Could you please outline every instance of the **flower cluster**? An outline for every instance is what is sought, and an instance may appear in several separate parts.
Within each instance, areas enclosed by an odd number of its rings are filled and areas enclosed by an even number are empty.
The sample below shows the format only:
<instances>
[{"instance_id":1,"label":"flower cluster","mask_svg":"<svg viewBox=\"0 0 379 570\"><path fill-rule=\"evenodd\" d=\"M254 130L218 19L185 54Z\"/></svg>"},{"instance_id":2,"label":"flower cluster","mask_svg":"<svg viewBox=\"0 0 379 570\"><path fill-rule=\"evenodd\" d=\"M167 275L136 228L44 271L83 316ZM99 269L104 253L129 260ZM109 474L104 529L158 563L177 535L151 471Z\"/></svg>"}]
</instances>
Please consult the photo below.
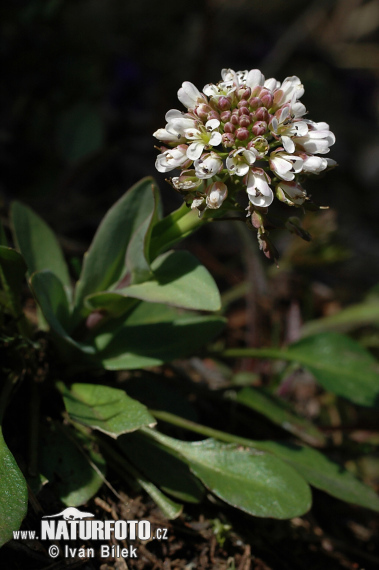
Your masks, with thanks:
<instances>
[{"instance_id":1,"label":"flower cluster","mask_svg":"<svg viewBox=\"0 0 379 570\"><path fill-rule=\"evenodd\" d=\"M217 209L242 186L246 189L249 198L248 215L265 213L275 197L288 205L300 206L308 199L306 192L301 183L306 175L319 173L335 165L335 161L324 157L336 140L327 123L321 122L317 123L305 118L307 108L299 101L305 89L297 76L288 77L281 83L273 78L267 80L259 70L242 71L236 72L230 69L222 69L222 80L217 84L207 84L201 93L191 82L184 82L178 92L179 101L187 108L187 113L171 109L166 115L167 126L156 131L153 135L164 144L156 160L157 171L165 173L177 169L181 170L180 175L169 180L174 188L185 196L186 202L201 213L207 209Z\"/></svg>"}]
</instances>

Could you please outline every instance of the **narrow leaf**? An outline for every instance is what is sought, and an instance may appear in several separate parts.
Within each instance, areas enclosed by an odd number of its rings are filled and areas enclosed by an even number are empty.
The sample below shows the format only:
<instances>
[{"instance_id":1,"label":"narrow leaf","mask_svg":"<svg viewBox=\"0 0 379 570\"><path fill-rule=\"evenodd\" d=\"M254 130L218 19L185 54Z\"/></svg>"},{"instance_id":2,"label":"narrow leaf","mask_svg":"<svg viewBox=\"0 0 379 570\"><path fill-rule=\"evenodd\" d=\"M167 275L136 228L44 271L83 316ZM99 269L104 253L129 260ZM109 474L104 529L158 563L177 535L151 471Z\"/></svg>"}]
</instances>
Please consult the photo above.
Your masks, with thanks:
<instances>
[{"instance_id":1,"label":"narrow leaf","mask_svg":"<svg viewBox=\"0 0 379 570\"><path fill-rule=\"evenodd\" d=\"M62 394L67 412L73 420L103 432L115 438L122 434L130 432L145 426L155 425L155 420L148 412L145 406L133 399L128 397L124 391L106 386L90 384L73 384L69 387L59 382L58 387Z\"/></svg>"},{"instance_id":2,"label":"narrow leaf","mask_svg":"<svg viewBox=\"0 0 379 570\"><path fill-rule=\"evenodd\" d=\"M71 289L71 283L68 268L64 258L62 250L55 235L51 229L33 210L19 202L13 202L11 209L11 216L15 241L25 260L28 268L29 275L37 271L50 270L63 284L68 293Z\"/></svg>"},{"instance_id":3,"label":"narrow leaf","mask_svg":"<svg viewBox=\"0 0 379 570\"><path fill-rule=\"evenodd\" d=\"M236 398L237 402L246 406L265 416L271 421L281 427L285 430L302 439L312 445L321 446L325 444L325 438L321 431L309 421L289 411L281 400L263 392L264 391L249 387L246 387L237 393Z\"/></svg>"},{"instance_id":4,"label":"narrow leaf","mask_svg":"<svg viewBox=\"0 0 379 570\"><path fill-rule=\"evenodd\" d=\"M309 322L304 325L302 329L302 337L310 336L325 331L331 331L346 332L364 326L375 324L379 324L379 302L366 302L353 305L342 310L336 314Z\"/></svg>"},{"instance_id":5,"label":"narrow leaf","mask_svg":"<svg viewBox=\"0 0 379 570\"><path fill-rule=\"evenodd\" d=\"M5 443L0 426L0 547L13 538L13 531L18 530L24 517L25 517L27 510L28 495L26 482L12 454Z\"/></svg>"},{"instance_id":6,"label":"narrow leaf","mask_svg":"<svg viewBox=\"0 0 379 570\"><path fill-rule=\"evenodd\" d=\"M274 454L288 463L293 467L313 486L324 491L341 500L352 503L377 511L379 511L379 498L372 488L367 486L357 479L348 471L342 466L330 460L323 454L313 449L304 446L267 441L265 442L259 442L259 447Z\"/></svg>"},{"instance_id":7,"label":"narrow leaf","mask_svg":"<svg viewBox=\"0 0 379 570\"><path fill-rule=\"evenodd\" d=\"M119 280L125 270L125 255L131 237L146 219L153 207L153 190L155 186L152 178L145 178L129 189L109 210L99 226L91 245L85 256L81 274L76 289L76 306L81 307L86 296L97 291L104 291Z\"/></svg>"}]
</instances>

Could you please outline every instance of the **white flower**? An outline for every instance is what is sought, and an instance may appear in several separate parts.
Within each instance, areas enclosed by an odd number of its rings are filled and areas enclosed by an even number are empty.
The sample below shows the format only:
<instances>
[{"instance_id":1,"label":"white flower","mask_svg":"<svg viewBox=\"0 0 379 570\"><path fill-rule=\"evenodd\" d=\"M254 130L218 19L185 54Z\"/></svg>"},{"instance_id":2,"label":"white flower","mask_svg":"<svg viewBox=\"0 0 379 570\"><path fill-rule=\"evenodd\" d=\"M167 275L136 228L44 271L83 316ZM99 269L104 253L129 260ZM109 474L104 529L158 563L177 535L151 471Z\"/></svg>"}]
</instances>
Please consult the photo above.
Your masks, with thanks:
<instances>
[{"instance_id":1,"label":"white flower","mask_svg":"<svg viewBox=\"0 0 379 570\"><path fill-rule=\"evenodd\" d=\"M258 86L263 86L265 81L265 78L261 71L257 69L253 69L248 72L245 81L246 85L251 88L251 90Z\"/></svg>"},{"instance_id":2,"label":"white flower","mask_svg":"<svg viewBox=\"0 0 379 570\"><path fill-rule=\"evenodd\" d=\"M279 148L270 154L269 162L271 170L280 178L287 181L291 181L295 178L295 174L301 172L303 165L303 159L299 156L294 155L283 152L283 149Z\"/></svg>"},{"instance_id":3,"label":"white flower","mask_svg":"<svg viewBox=\"0 0 379 570\"><path fill-rule=\"evenodd\" d=\"M194 142L188 147L187 154L188 158L192 160L199 159L205 147L209 148L211 146L218 146L221 142L222 136L218 131L214 132L220 125L220 121L216 119L211 119L204 125L199 123L198 128L185 129L185 136L187 140L193 140Z\"/></svg>"},{"instance_id":4,"label":"white flower","mask_svg":"<svg viewBox=\"0 0 379 570\"><path fill-rule=\"evenodd\" d=\"M329 126L327 123L323 122L316 123L310 120L304 120L308 127L308 131L305 136L301 134L293 138L293 142L301 149L308 153L315 154L325 154L329 152L330 148L335 142L335 135L329 130Z\"/></svg>"},{"instance_id":5,"label":"white flower","mask_svg":"<svg viewBox=\"0 0 379 570\"><path fill-rule=\"evenodd\" d=\"M184 133L186 129L192 128L196 126L196 120L189 115L175 109L170 109L166 114L165 118L167 122L165 129L168 133L173 135L177 137L177 139L184 137Z\"/></svg>"},{"instance_id":6,"label":"white flower","mask_svg":"<svg viewBox=\"0 0 379 570\"><path fill-rule=\"evenodd\" d=\"M306 196L306 192L299 183L293 182L282 181L277 184L275 191L276 197L283 202L284 202L291 206L296 205L300 205L304 203Z\"/></svg>"},{"instance_id":7,"label":"white flower","mask_svg":"<svg viewBox=\"0 0 379 570\"><path fill-rule=\"evenodd\" d=\"M218 209L223 203L227 196L228 190L226 185L222 182L218 181L210 185L207 190L206 204L208 208L213 209Z\"/></svg>"},{"instance_id":8,"label":"white flower","mask_svg":"<svg viewBox=\"0 0 379 570\"><path fill-rule=\"evenodd\" d=\"M197 209L201 206L202 206L204 202L204 198L203 197L201 198L194 199L191 205L191 209Z\"/></svg>"},{"instance_id":9,"label":"white flower","mask_svg":"<svg viewBox=\"0 0 379 570\"><path fill-rule=\"evenodd\" d=\"M174 177L170 180L172 184L175 189L180 190L188 191L193 190L199 187L203 182L195 176L195 170L191 169L189 170L183 170L179 177Z\"/></svg>"},{"instance_id":10,"label":"white flower","mask_svg":"<svg viewBox=\"0 0 379 570\"><path fill-rule=\"evenodd\" d=\"M269 78L264 82L264 86L267 90L268 89L273 92L276 90L278 90L280 87L281 83L274 78Z\"/></svg>"},{"instance_id":11,"label":"white flower","mask_svg":"<svg viewBox=\"0 0 379 570\"><path fill-rule=\"evenodd\" d=\"M204 94L210 97L217 99L222 96L226 97L232 93L236 90L236 85L231 81L224 81L226 82L221 82L216 85L212 84L208 84L204 86L203 90Z\"/></svg>"},{"instance_id":12,"label":"white flower","mask_svg":"<svg viewBox=\"0 0 379 570\"><path fill-rule=\"evenodd\" d=\"M268 207L272 203L274 196L272 190L269 185L270 179L263 169L259 168L251 168L246 180L247 186L247 192L250 200L255 206L262 207Z\"/></svg>"},{"instance_id":13,"label":"white flower","mask_svg":"<svg viewBox=\"0 0 379 570\"><path fill-rule=\"evenodd\" d=\"M186 81L182 83L182 87L178 91L178 98L181 103L188 109L194 109L198 104L207 102L203 94L199 92L199 90L190 82Z\"/></svg>"},{"instance_id":14,"label":"white flower","mask_svg":"<svg viewBox=\"0 0 379 570\"><path fill-rule=\"evenodd\" d=\"M252 150L248 150L244 148L240 148L232 151L229 155L226 160L226 166L228 170L231 175L235 174L239 176L245 176L248 172L250 167L255 161L257 157L256 153Z\"/></svg>"},{"instance_id":15,"label":"white flower","mask_svg":"<svg viewBox=\"0 0 379 570\"><path fill-rule=\"evenodd\" d=\"M223 167L223 163L220 157L214 152L210 152L209 154L204 154L200 159L195 160L194 164L196 175L199 179L206 179L210 178L218 173Z\"/></svg>"},{"instance_id":16,"label":"white flower","mask_svg":"<svg viewBox=\"0 0 379 570\"><path fill-rule=\"evenodd\" d=\"M178 147L168 150L161 154L157 156L155 165L158 171L163 173L168 172L175 169L183 166L188 160L186 153L188 148L187 145L179 145Z\"/></svg>"},{"instance_id":17,"label":"white flower","mask_svg":"<svg viewBox=\"0 0 379 570\"><path fill-rule=\"evenodd\" d=\"M308 128L306 120L301 121L297 120L292 120L291 115L291 109L289 105L286 105L279 110L273 118L269 126L271 132L281 139L284 148L287 152L292 153L295 151L295 144L292 139L294 136L306 136L308 132Z\"/></svg>"},{"instance_id":18,"label":"white flower","mask_svg":"<svg viewBox=\"0 0 379 570\"><path fill-rule=\"evenodd\" d=\"M300 79L296 76L292 76L286 78L283 82L279 88L274 90L274 104L276 108L277 108L285 104L298 99L304 94L304 87L301 83Z\"/></svg>"},{"instance_id":19,"label":"white flower","mask_svg":"<svg viewBox=\"0 0 379 570\"><path fill-rule=\"evenodd\" d=\"M152 135L162 142L173 143L181 143L185 142L185 137L178 133L175 133L175 134L168 132L165 128L161 128L156 131Z\"/></svg>"}]
</instances>

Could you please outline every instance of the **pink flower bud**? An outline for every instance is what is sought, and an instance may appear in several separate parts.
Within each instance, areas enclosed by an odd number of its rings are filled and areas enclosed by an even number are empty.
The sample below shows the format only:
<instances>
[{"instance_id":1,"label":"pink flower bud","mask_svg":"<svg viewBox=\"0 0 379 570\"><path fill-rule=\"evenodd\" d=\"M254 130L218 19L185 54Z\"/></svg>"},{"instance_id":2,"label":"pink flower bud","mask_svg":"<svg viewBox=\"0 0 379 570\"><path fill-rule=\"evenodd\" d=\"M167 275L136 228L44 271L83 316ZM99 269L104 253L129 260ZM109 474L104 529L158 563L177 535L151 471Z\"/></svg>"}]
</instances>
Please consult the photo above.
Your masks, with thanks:
<instances>
[{"instance_id":1,"label":"pink flower bud","mask_svg":"<svg viewBox=\"0 0 379 570\"><path fill-rule=\"evenodd\" d=\"M245 115L241 115L241 116L239 119L239 123L240 127L247 127L251 124L251 120L249 116Z\"/></svg>"},{"instance_id":2,"label":"pink flower bud","mask_svg":"<svg viewBox=\"0 0 379 570\"><path fill-rule=\"evenodd\" d=\"M250 114L249 109L246 107L242 107L238 109L238 116L242 116L243 115L249 116Z\"/></svg>"},{"instance_id":3,"label":"pink flower bud","mask_svg":"<svg viewBox=\"0 0 379 570\"><path fill-rule=\"evenodd\" d=\"M255 97L251 97L248 102L252 110L256 110L258 108L263 106L263 104L261 100L259 98Z\"/></svg>"},{"instance_id":4,"label":"pink flower bud","mask_svg":"<svg viewBox=\"0 0 379 570\"><path fill-rule=\"evenodd\" d=\"M233 147L235 143L235 141L234 136L230 133L224 133L222 136L222 143L224 147L229 148Z\"/></svg>"},{"instance_id":5,"label":"pink flower bud","mask_svg":"<svg viewBox=\"0 0 379 570\"><path fill-rule=\"evenodd\" d=\"M265 107L261 107L257 109L255 113L255 119L258 121L263 121L268 122L269 118L269 114L266 108Z\"/></svg>"},{"instance_id":6,"label":"pink flower bud","mask_svg":"<svg viewBox=\"0 0 379 570\"><path fill-rule=\"evenodd\" d=\"M223 111L220 116L220 118L222 122L228 122L231 116L231 112L228 110L227 111Z\"/></svg>"},{"instance_id":7,"label":"pink flower bud","mask_svg":"<svg viewBox=\"0 0 379 570\"><path fill-rule=\"evenodd\" d=\"M208 113L212 111L211 107L209 105L205 104L201 104L196 107L195 112L200 119L204 121L208 120L207 119Z\"/></svg>"},{"instance_id":8,"label":"pink flower bud","mask_svg":"<svg viewBox=\"0 0 379 570\"><path fill-rule=\"evenodd\" d=\"M246 86L242 86L238 89L237 93L237 97L242 100L248 100L251 95L251 91L250 87Z\"/></svg>"},{"instance_id":9,"label":"pink flower bud","mask_svg":"<svg viewBox=\"0 0 379 570\"><path fill-rule=\"evenodd\" d=\"M239 109L244 108L246 108L249 112L248 106L248 102L245 100L243 99L238 102L237 106Z\"/></svg>"},{"instance_id":10,"label":"pink flower bud","mask_svg":"<svg viewBox=\"0 0 379 570\"><path fill-rule=\"evenodd\" d=\"M254 210L251 216L251 222L254 228L255 227L257 229L262 227L263 229L264 227L264 218L262 214L256 210Z\"/></svg>"},{"instance_id":11,"label":"pink flower bud","mask_svg":"<svg viewBox=\"0 0 379 570\"><path fill-rule=\"evenodd\" d=\"M249 135L249 132L247 128L243 127L242 127L238 129L237 130L235 134L235 135L237 139L242 141L248 139Z\"/></svg>"},{"instance_id":12,"label":"pink flower bud","mask_svg":"<svg viewBox=\"0 0 379 570\"><path fill-rule=\"evenodd\" d=\"M252 96L255 97L259 97L262 90L262 87L258 85L253 89L252 94Z\"/></svg>"},{"instance_id":13,"label":"pink flower bud","mask_svg":"<svg viewBox=\"0 0 379 570\"><path fill-rule=\"evenodd\" d=\"M257 136L263 135L266 132L267 128L267 123L263 121L259 121L253 125L252 130L253 134Z\"/></svg>"},{"instance_id":14,"label":"pink flower bud","mask_svg":"<svg viewBox=\"0 0 379 570\"><path fill-rule=\"evenodd\" d=\"M207 116L207 120L215 119L220 121L220 115L217 111L213 110L209 112Z\"/></svg>"},{"instance_id":15,"label":"pink flower bud","mask_svg":"<svg viewBox=\"0 0 379 570\"><path fill-rule=\"evenodd\" d=\"M233 123L229 122L227 122L224 126L224 132L229 133L234 133L234 132L236 129L235 125Z\"/></svg>"},{"instance_id":16,"label":"pink flower bud","mask_svg":"<svg viewBox=\"0 0 379 570\"><path fill-rule=\"evenodd\" d=\"M217 104L218 108L222 111L229 110L231 106L231 102L230 98L222 96L220 97L219 98Z\"/></svg>"},{"instance_id":17,"label":"pink flower bud","mask_svg":"<svg viewBox=\"0 0 379 570\"><path fill-rule=\"evenodd\" d=\"M261 92L260 97L261 100L265 108L266 107L268 109L272 107L273 101L273 96L269 91L263 90L261 90L265 92Z\"/></svg>"},{"instance_id":18,"label":"pink flower bud","mask_svg":"<svg viewBox=\"0 0 379 570\"><path fill-rule=\"evenodd\" d=\"M238 118L239 118L237 114L232 113L231 117L230 118L230 122L235 125L239 124L238 123Z\"/></svg>"}]
</instances>

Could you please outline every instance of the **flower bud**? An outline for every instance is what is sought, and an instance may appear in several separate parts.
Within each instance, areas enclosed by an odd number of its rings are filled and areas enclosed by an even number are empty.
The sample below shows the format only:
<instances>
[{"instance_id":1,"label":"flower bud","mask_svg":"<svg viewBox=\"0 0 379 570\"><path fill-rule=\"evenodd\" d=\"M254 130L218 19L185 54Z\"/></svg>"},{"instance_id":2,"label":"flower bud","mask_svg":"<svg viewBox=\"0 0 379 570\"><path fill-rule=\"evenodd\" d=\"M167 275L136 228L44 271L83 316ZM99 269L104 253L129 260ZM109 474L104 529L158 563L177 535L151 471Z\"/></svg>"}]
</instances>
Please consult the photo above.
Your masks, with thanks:
<instances>
[{"instance_id":1,"label":"flower bud","mask_svg":"<svg viewBox=\"0 0 379 570\"><path fill-rule=\"evenodd\" d=\"M273 96L269 91L263 90L262 91L260 95L260 98L264 106L264 107L268 109L272 107L273 101Z\"/></svg>"},{"instance_id":2,"label":"flower bud","mask_svg":"<svg viewBox=\"0 0 379 570\"><path fill-rule=\"evenodd\" d=\"M248 102L252 110L256 110L258 108L263 106L263 104L261 100L259 98L255 97L251 97Z\"/></svg>"},{"instance_id":3,"label":"flower bud","mask_svg":"<svg viewBox=\"0 0 379 570\"><path fill-rule=\"evenodd\" d=\"M277 260L279 256L277 251L274 245L268 236L267 232L259 230L257 235L259 246L262 251L267 258L271 260L274 260L277 265Z\"/></svg>"},{"instance_id":4,"label":"flower bud","mask_svg":"<svg viewBox=\"0 0 379 570\"><path fill-rule=\"evenodd\" d=\"M248 104L249 103L245 100L243 99L239 101L237 105L238 109L245 108L246 108L249 113Z\"/></svg>"},{"instance_id":5,"label":"flower bud","mask_svg":"<svg viewBox=\"0 0 379 570\"><path fill-rule=\"evenodd\" d=\"M235 125L239 124L238 123L238 114L232 113L232 114L230 118L230 122Z\"/></svg>"},{"instance_id":6,"label":"flower bud","mask_svg":"<svg viewBox=\"0 0 379 570\"><path fill-rule=\"evenodd\" d=\"M207 104L203 104L205 103L198 105L195 110L195 112L199 118L203 121L206 121L208 116L208 113L212 111L212 108Z\"/></svg>"},{"instance_id":7,"label":"flower bud","mask_svg":"<svg viewBox=\"0 0 379 570\"><path fill-rule=\"evenodd\" d=\"M253 89L252 94L252 96L255 97L259 97L262 90L262 87L258 85Z\"/></svg>"},{"instance_id":8,"label":"flower bud","mask_svg":"<svg viewBox=\"0 0 379 570\"><path fill-rule=\"evenodd\" d=\"M253 125L252 130L253 134L257 136L263 135L266 132L267 128L267 123L263 121L258 121Z\"/></svg>"},{"instance_id":9,"label":"flower bud","mask_svg":"<svg viewBox=\"0 0 379 570\"><path fill-rule=\"evenodd\" d=\"M238 109L238 115L239 117L243 115L249 116L250 114L249 109L246 107L242 107Z\"/></svg>"},{"instance_id":10,"label":"flower bud","mask_svg":"<svg viewBox=\"0 0 379 570\"><path fill-rule=\"evenodd\" d=\"M222 111L229 110L231 106L231 101L229 97L226 97L222 96L218 98L217 107Z\"/></svg>"},{"instance_id":11,"label":"flower bud","mask_svg":"<svg viewBox=\"0 0 379 570\"><path fill-rule=\"evenodd\" d=\"M208 113L207 118L207 120L215 119L219 121L220 121L220 115L217 111L213 110L212 110Z\"/></svg>"},{"instance_id":12,"label":"flower bud","mask_svg":"<svg viewBox=\"0 0 379 570\"><path fill-rule=\"evenodd\" d=\"M211 209L218 209L223 203L227 196L228 190L226 185L222 182L219 181L212 184L207 188L207 192L206 203L207 207Z\"/></svg>"},{"instance_id":13,"label":"flower bud","mask_svg":"<svg viewBox=\"0 0 379 570\"><path fill-rule=\"evenodd\" d=\"M238 128L235 134L236 138L241 141L246 140L249 138L249 132L247 128L243 127L239 128Z\"/></svg>"},{"instance_id":14,"label":"flower bud","mask_svg":"<svg viewBox=\"0 0 379 570\"><path fill-rule=\"evenodd\" d=\"M264 228L264 218L262 214L256 210L254 210L251 216L251 222L254 228L255 227L256 229L263 228Z\"/></svg>"},{"instance_id":15,"label":"flower bud","mask_svg":"<svg viewBox=\"0 0 379 570\"><path fill-rule=\"evenodd\" d=\"M266 138L262 136L259 136L253 140L248 143L247 148L249 150L254 149L260 158L261 158L267 154L269 150L269 144Z\"/></svg>"},{"instance_id":16,"label":"flower bud","mask_svg":"<svg viewBox=\"0 0 379 570\"><path fill-rule=\"evenodd\" d=\"M257 121L264 121L267 123L269 119L269 114L266 108L265 107L261 107L257 109L254 114Z\"/></svg>"},{"instance_id":17,"label":"flower bud","mask_svg":"<svg viewBox=\"0 0 379 570\"><path fill-rule=\"evenodd\" d=\"M239 125L242 127L247 127L251 124L251 120L249 116L245 115L241 115L241 116L239 119Z\"/></svg>"},{"instance_id":18,"label":"flower bud","mask_svg":"<svg viewBox=\"0 0 379 570\"><path fill-rule=\"evenodd\" d=\"M241 100L248 100L251 95L251 88L247 86L242 86L238 89L237 93L237 97Z\"/></svg>"},{"instance_id":19,"label":"flower bud","mask_svg":"<svg viewBox=\"0 0 379 570\"><path fill-rule=\"evenodd\" d=\"M233 147L235 143L235 141L234 137L232 134L227 132L222 135L222 143L224 147L229 148Z\"/></svg>"},{"instance_id":20,"label":"flower bud","mask_svg":"<svg viewBox=\"0 0 379 570\"><path fill-rule=\"evenodd\" d=\"M196 175L194 169L190 169L182 171L179 177L173 177L171 180L173 187L178 190L187 191L193 190L199 187L202 182Z\"/></svg>"},{"instance_id":21,"label":"flower bud","mask_svg":"<svg viewBox=\"0 0 379 570\"><path fill-rule=\"evenodd\" d=\"M231 116L231 112L228 110L227 111L223 111L220 116L220 118L222 122L228 122Z\"/></svg>"},{"instance_id":22,"label":"flower bud","mask_svg":"<svg viewBox=\"0 0 379 570\"><path fill-rule=\"evenodd\" d=\"M230 122L226 122L224 126L224 132L227 133L235 133L233 132L237 129L236 128L234 124Z\"/></svg>"},{"instance_id":23,"label":"flower bud","mask_svg":"<svg viewBox=\"0 0 379 570\"><path fill-rule=\"evenodd\" d=\"M299 183L295 182L287 181L280 181L277 185L275 189L275 194L278 199L288 205L294 206L295 205L302 205L306 198L306 192Z\"/></svg>"}]
</instances>

